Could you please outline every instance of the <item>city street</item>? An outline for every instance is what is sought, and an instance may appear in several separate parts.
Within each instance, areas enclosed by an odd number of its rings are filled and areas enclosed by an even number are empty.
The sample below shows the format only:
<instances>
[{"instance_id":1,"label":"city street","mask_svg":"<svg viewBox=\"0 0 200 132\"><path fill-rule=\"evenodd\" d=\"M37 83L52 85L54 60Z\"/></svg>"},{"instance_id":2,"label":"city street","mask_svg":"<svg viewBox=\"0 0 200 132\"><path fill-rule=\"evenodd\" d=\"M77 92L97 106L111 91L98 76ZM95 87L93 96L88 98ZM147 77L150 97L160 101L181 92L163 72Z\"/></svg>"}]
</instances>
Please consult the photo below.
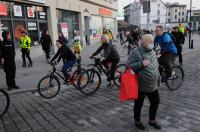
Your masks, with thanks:
<instances>
[{"instance_id":1,"label":"city street","mask_svg":"<svg viewBox=\"0 0 200 132\"><path fill-rule=\"evenodd\" d=\"M138 132L134 125L133 114L133 108L134 103L133 101L121 103L118 98L119 94L119 88L115 87L111 88L106 87L107 82L104 80L99 90L92 96L85 96L76 89L75 88L62 86L60 93L54 98L50 100L42 99L37 93L31 92L36 88L38 80L48 72L49 67L46 63L42 51L39 47L33 47L32 55L34 62L34 68L22 68L20 55L18 51L16 59L17 65L17 83L21 88L19 91L17 90L9 92L11 100L11 105L8 112L0 121L0 132L28 132L32 131L43 132L43 131L52 132L56 131L63 132L120 132ZM199 99L200 92L199 88L200 84L199 80L200 76L200 58L199 60L200 52L199 53L200 47L197 40L199 36L196 35L193 37L194 41L194 50L188 49L188 39L184 47L184 60L183 67L185 74L184 83L182 87L176 91L169 91L164 83L159 91L161 100L158 112L158 121L162 127L162 132L199 132L200 128L200 97ZM142 121L144 122L147 132L155 132L155 130L148 125L148 112L149 102L145 101L142 113ZM98 47L95 45L85 48L83 55L83 63L86 64L90 61L87 57ZM6 88L3 70L0 70L1 88ZM123 62L127 59L125 58L121 60ZM34 50L39 52L35 53L34 54Z\"/></svg>"}]
</instances>

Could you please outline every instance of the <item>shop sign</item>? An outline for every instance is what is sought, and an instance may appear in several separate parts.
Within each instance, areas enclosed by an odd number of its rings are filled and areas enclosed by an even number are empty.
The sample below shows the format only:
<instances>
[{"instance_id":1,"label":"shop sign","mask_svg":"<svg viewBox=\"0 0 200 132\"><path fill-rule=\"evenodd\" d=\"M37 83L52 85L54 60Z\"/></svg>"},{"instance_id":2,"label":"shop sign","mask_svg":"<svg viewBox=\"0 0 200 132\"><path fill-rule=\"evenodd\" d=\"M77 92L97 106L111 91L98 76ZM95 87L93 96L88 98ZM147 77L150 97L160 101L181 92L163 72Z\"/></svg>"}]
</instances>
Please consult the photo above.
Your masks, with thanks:
<instances>
[{"instance_id":1,"label":"shop sign","mask_svg":"<svg viewBox=\"0 0 200 132\"><path fill-rule=\"evenodd\" d=\"M31 6L33 7L27 7L27 14L29 18L35 18L35 6Z\"/></svg>"},{"instance_id":2,"label":"shop sign","mask_svg":"<svg viewBox=\"0 0 200 132\"><path fill-rule=\"evenodd\" d=\"M22 7L19 5L14 5L14 16L22 17Z\"/></svg>"},{"instance_id":3,"label":"shop sign","mask_svg":"<svg viewBox=\"0 0 200 132\"><path fill-rule=\"evenodd\" d=\"M100 7L99 10L99 14L102 15L108 16L112 16L112 11L108 9Z\"/></svg>"},{"instance_id":4,"label":"shop sign","mask_svg":"<svg viewBox=\"0 0 200 132\"><path fill-rule=\"evenodd\" d=\"M30 1L39 3L43 3L44 5L45 1L46 0L27 0Z\"/></svg>"},{"instance_id":5,"label":"shop sign","mask_svg":"<svg viewBox=\"0 0 200 132\"><path fill-rule=\"evenodd\" d=\"M68 37L68 23L60 23L60 27L63 34L67 39Z\"/></svg>"},{"instance_id":6,"label":"shop sign","mask_svg":"<svg viewBox=\"0 0 200 132\"><path fill-rule=\"evenodd\" d=\"M46 17L46 13L44 12L39 12L39 18L41 19L45 19Z\"/></svg>"},{"instance_id":7,"label":"shop sign","mask_svg":"<svg viewBox=\"0 0 200 132\"><path fill-rule=\"evenodd\" d=\"M28 30L33 31L37 30L37 26L36 22L28 22Z\"/></svg>"},{"instance_id":8,"label":"shop sign","mask_svg":"<svg viewBox=\"0 0 200 132\"><path fill-rule=\"evenodd\" d=\"M0 3L0 15L3 16L7 16L8 14L8 6L7 5L2 3L1 5Z\"/></svg>"}]
</instances>

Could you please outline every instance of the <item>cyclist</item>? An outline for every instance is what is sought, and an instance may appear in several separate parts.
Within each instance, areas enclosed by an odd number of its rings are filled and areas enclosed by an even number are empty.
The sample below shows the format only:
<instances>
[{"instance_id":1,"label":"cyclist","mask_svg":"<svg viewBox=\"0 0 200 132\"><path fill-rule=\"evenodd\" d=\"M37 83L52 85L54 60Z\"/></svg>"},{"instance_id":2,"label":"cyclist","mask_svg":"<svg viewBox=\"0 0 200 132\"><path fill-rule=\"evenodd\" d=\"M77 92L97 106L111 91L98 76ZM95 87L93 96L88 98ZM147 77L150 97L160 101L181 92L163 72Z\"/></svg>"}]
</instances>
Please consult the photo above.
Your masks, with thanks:
<instances>
[{"instance_id":1,"label":"cyclist","mask_svg":"<svg viewBox=\"0 0 200 132\"><path fill-rule=\"evenodd\" d=\"M120 59L120 57L117 51L112 44L109 44L109 36L104 34L103 34L101 39L102 45L94 52L90 58L92 59L93 57L97 55L103 50L104 50L104 56L101 60L101 61L106 69L108 69L108 62L111 62L112 63L110 71L109 70L110 75L107 80L109 82L108 86L113 86L114 82L113 83L114 77L114 73L117 65Z\"/></svg>"},{"instance_id":2,"label":"cyclist","mask_svg":"<svg viewBox=\"0 0 200 132\"><path fill-rule=\"evenodd\" d=\"M163 27L161 26L156 26L156 31L155 29L156 37L154 41L154 43L160 44L159 45L161 48L161 57L159 59L159 63L164 66L166 70L166 75L167 73L166 77L169 79L173 78L173 73L172 66L175 59L177 53L177 49L173 41L173 38L171 34L169 33L167 33L163 31Z\"/></svg>"},{"instance_id":3,"label":"cyclist","mask_svg":"<svg viewBox=\"0 0 200 132\"><path fill-rule=\"evenodd\" d=\"M105 27L103 29L103 34L107 34L109 37L109 43L112 44L113 36L112 32L110 31L112 30L110 30Z\"/></svg>"},{"instance_id":4,"label":"cyclist","mask_svg":"<svg viewBox=\"0 0 200 132\"><path fill-rule=\"evenodd\" d=\"M129 54L132 48L133 44L134 44L133 39L129 31L127 31L126 34L127 39L126 40L124 43L128 42L128 54Z\"/></svg>"},{"instance_id":5,"label":"cyclist","mask_svg":"<svg viewBox=\"0 0 200 132\"><path fill-rule=\"evenodd\" d=\"M58 63L59 63L62 58L63 60L63 65L62 72L65 78L65 83L67 83L69 75L67 73L68 68L72 67L76 62L76 57L69 47L65 46L65 44L64 44L59 40L57 40L56 43L56 45L58 49L57 53L56 53L49 63L52 64L53 62L57 64ZM54 62L55 59L56 59L58 60Z\"/></svg>"}]
</instances>

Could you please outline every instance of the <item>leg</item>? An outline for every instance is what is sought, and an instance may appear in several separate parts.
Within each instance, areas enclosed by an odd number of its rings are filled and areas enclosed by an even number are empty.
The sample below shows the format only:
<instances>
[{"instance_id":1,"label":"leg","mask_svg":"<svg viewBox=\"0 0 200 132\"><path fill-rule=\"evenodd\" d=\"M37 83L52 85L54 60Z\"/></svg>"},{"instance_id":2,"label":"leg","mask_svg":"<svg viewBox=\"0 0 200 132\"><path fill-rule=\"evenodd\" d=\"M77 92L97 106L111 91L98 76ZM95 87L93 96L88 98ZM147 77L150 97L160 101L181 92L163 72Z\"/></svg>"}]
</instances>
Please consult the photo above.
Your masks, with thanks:
<instances>
[{"instance_id":1,"label":"leg","mask_svg":"<svg viewBox=\"0 0 200 132\"><path fill-rule=\"evenodd\" d=\"M15 86L15 82L13 74L14 69L12 68L14 68L12 64L6 63L4 65L4 71L6 75L6 81L8 88L9 90L9 88L13 88Z\"/></svg>"},{"instance_id":2,"label":"leg","mask_svg":"<svg viewBox=\"0 0 200 132\"><path fill-rule=\"evenodd\" d=\"M65 78L65 81L68 81L68 78L69 76L67 72L68 68L72 67L76 62L76 60L71 60L73 61L65 62L62 69L62 72Z\"/></svg>"},{"instance_id":3,"label":"leg","mask_svg":"<svg viewBox=\"0 0 200 132\"><path fill-rule=\"evenodd\" d=\"M178 47L177 50L178 58L179 56L179 62L181 66L182 64L182 47Z\"/></svg>"},{"instance_id":4,"label":"leg","mask_svg":"<svg viewBox=\"0 0 200 132\"><path fill-rule=\"evenodd\" d=\"M26 57L25 59L26 55L26 51L23 49L21 49L22 54L23 66L26 66Z\"/></svg>"},{"instance_id":5,"label":"leg","mask_svg":"<svg viewBox=\"0 0 200 132\"><path fill-rule=\"evenodd\" d=\"M26 49L26 57L27 57L29 61L29 65L32 65L32 61L30 55L30 50Z\"/></svg>"},{"instance_id":6,"label":"leg","mask_svg":"<svg viewBox=\"0 0 200 132\"><path fill-rule=\"evenodd\" d=\"M150 102L149 115L149 120L151 121L155 121L156 119L156 115L158 107L160 100L158 90L157 90L152 93L147 94L148 97Z\"/></svg>"},{"instance_id":7,"label":"leg","mask_svg":"<svg viewBox=\"0 0 200 132\"><path fill-rule=\"evenodd\" d=\"M49 56L50 52L50 48L47 48L45 51L46 54L46 58L47 60L50 59L50 54Z\"/></svg>"},{"instance_id":8,"label":"leg","mask_svg":"<svg viewBox=\"0 0 200 132\"><path fill-rule=\"evenodd\" d=\"M113 60L112 63L110 71L110 80L114 81L112 80L114 80L114 76L117 65L119 61L119 59L115 60Z\"/></svg>"},{"instance_id":9,"label":"leg","mask_svg":"<svg viewBox=\"0 0 200 132\"><path fill-rule=\"evenodd\" d=\"M141 111L143 104L145 96L145 93L141 92L139 92L138 94L138 98L139 99L135 100L134 109L134 117L135 121L140 122Z\"/></svg>"},{"instance_id":10,"label":"leg","mask_svg":"<svg viewBox=\"0 0 200 132\"><path fill-rule=\"evenodd\" d=\"M172 73L173 69L172 71L172 66L174 59L174 55L170 53L166 53L163 55L162 56L160 59L160 63L164 66L166 70L166 74L167 78L171 77Z\"/></svg>"}]
</instances>

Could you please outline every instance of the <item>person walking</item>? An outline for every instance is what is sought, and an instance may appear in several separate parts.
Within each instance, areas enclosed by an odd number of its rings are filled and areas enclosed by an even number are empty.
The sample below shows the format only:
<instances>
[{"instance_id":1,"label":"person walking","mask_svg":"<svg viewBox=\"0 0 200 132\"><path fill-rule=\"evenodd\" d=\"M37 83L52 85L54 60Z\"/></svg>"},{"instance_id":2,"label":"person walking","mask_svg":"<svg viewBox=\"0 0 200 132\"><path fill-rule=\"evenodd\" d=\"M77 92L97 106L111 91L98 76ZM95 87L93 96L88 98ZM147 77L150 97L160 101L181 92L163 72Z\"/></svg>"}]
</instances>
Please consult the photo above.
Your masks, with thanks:
<instances>
[{"instance_id":1,"label":"person walking","mask_svg":"<svg viewBox=\"0 0 200 132\"><path fill-rule=\"evenodd\" d=\"M66 37L65 37L61 31L58 31L58 40L64 45L62 46L67 46L67 45L69 42Z\"/></svg>"},{"instance_id":2,"label":"person walking","mask_svg":"<svg viewBox=\"0 0 200 132\"><path fill-rule=\"evenodd\" d=\"M139 30L140 29L136 28L134 30L133 28L131 35L132 33L132 38L135 45L139 47L139 43L140 35Z\"/></svg>"},{"instance_id":3,"label":"person walking","mask_svg":"<svg viewBox=\"0 0 200 132\"><path fill-rule=\"evenodd\" d=\"M8 87L8 91L12 90L13 89L18 89L20 88L16 85L15 78L16 71L15 56L15 47L14 43L11 39L11 37L10 32L6 31L5 30L2 34L3 40L1 49L2 57L4 61L4 66L3 66L5 74L6 74L6 82Z\"/></svg>"},{"instance_id":4,"label":"person walking","mask_svg":"<svg viewBox=\"0 0 200 132\"><path fill-rule=\"evenodd\" d=\"M145 128L141 121L141 111L143 104L146 95L149 99L150 103L149 114L149 125L157 129L161 129L161 126L157 123L156 118L158 107L160 101L159 97L158 86L160 83L159 65L158 63L156 54L154 50L153 51L154 43L153 45L154 38L151 34L147 34L143 36L142 35L141 43L141 47L137 48L131 52L130 56L128 57L127 64L132 70L138 74L138 79L139 87L138 98L135 102L134 107L134 113L135 125L138 129L143 130L145 130Z\"/></svg>"},{"instance_id":5,"label":"person walking","mask_svg":"<svg viewBox=\"0 0 200 132\"><path fill-rule=\"evenodd\" d=\"M178 27L175 27L173 33L172 31L172 35L175 37L175 42L174 42L177 49L177 54L179 58L179 62L182 67L182 61L183 63L182 56L182 45L184 44L185 38L184 34L181 32L180 31Z\"/></svg>"},{"instance_id":6,"label":"person walking","mask_svg":"<svg viewBox=\"0 0 200 132\"><path fill-rule=\"evenodd\" d=\"M124 39L123 36L124 32L122 30L119 35L120 37L120 42L123 43L124 43Z\"/></svg>"},{"instance_id":7,"label":"person walking","mask_svg":"<svg viewBox=\"0 0 200 132\"><path fill-rule=\"evenodd\" d=\"M128 53L127 54L129 55L131 51L134 44L133 39L129 31L126 31L126 36L127 38L125 42L124 43L128 42Z\"/></svg>"},{"instance_id":8,"label":"person walking","mask_svg":"<svg viewBox=\"0 0 200 132\"><path fill-rule=\"evenodd\" d=\"M28 67L32 67L33 64L30 56L31 43L31 39L28 35L27 36L25 31L24 31L20 34L22 34L20 41L21 45L20 46L22 54L23 63L22 67L26 67L26 57L29 61Z\"/></svg>"},{"instance_id":9,"label":"person walking","mask_svg":"<svg viewBox=\"0 0 200 132\"><path fill-rule=\"evenodd\" d=\"M42 44L42 49L43 49L46 55L46 59L48 63L49 62L50 56L50 49L52 45L52 43L50 35L49 35L47 30L44 30L42 36L40 40L41 46Z\"/></svg>"}]
</instances>

